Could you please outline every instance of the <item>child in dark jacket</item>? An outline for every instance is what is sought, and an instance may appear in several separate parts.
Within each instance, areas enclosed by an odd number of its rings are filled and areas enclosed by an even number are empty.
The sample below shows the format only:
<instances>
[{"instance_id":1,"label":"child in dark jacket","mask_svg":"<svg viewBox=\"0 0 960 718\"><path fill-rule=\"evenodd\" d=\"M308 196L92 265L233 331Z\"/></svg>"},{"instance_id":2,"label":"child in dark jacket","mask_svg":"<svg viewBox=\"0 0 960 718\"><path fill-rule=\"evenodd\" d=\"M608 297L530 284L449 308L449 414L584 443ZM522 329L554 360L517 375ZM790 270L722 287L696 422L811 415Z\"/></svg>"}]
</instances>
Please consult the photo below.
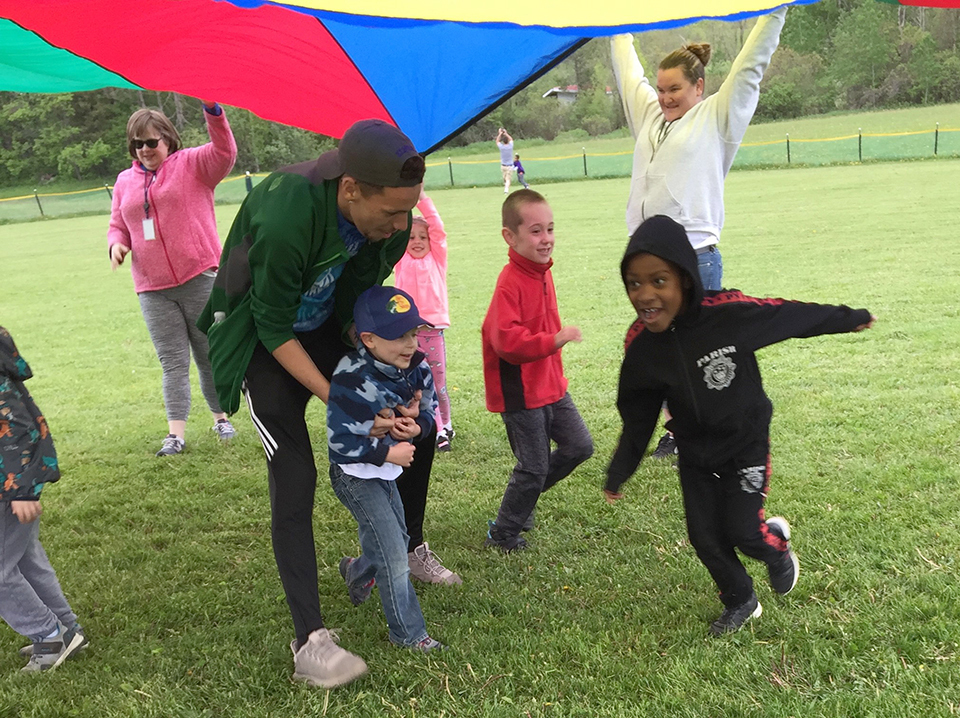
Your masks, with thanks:
<instances>
[{"instance_id":1,"label":"child in dark jacket","mask_svg":"<svg viewBox=\"0 0 960 718\"><path fill-rule=\"evenodd\" d=\"M610 504L622 497L621 487L636 469L653 434L664 399L672 415L667 427L675 436L679 452L679 468L689 540L719 588L724 611L709 629L714 636L736 631L750 618L759 616L762 611L749 576L734 549L767 564L770 583L776 593L787 594L796 584L800 566L790 546L790 525L781 517L764 520L764 504L769 486L769 429L773 407L763 388L754 351L786 339L856 331L871 327L875 318L865 309L749 297L737 290L703 292L696 256L681 225L662 215L646 220L632 236L621 264L622 278L638 318L628 332L616 403L624 424L619 443L609 466L604 494Z\"/></svg>"},{"instance_id":2,"label":"child in dark jacket","mask_svg":"<svg viewBox=\"0 0 960 718\"><path fill-rule=\"evenodd\" d=\"M346 355L332 374L327 412L327 428L331 483L336 495L357 521L362 554L357 558L342 557L339 568L354 606L366 601L377 582L391 643L425 652L444 647L429 635L410 576L405 514L396 482L404 467L411 465L415 451L414 440L432 440L437 404L430 367L418 347L417 332L421 326L433 327L422 319L411 296L395 287L373 286L358 297L354 312L355 327L360 343L357 351ZM383 439L370 436L376 416L395 419L395 426Z\"/></svg>"},{"instance_id":3,"label":"child in dark jacket","mask_svg":"<svg viewBox=\"0 0 960 718\"><path fill-rule=\"evenodd\" d=\"M20 653L31 658L23 671L40 671L55 668L87 643L82 628L63 594L55 573L39 540L40 494L45 484L57 481L60 475L54 444L45 420L23 382L32 377L31 369L19 353L9 332L0 327L0 506L0 616L16 631L34 642Z\"/></svg>"}]
</instances>

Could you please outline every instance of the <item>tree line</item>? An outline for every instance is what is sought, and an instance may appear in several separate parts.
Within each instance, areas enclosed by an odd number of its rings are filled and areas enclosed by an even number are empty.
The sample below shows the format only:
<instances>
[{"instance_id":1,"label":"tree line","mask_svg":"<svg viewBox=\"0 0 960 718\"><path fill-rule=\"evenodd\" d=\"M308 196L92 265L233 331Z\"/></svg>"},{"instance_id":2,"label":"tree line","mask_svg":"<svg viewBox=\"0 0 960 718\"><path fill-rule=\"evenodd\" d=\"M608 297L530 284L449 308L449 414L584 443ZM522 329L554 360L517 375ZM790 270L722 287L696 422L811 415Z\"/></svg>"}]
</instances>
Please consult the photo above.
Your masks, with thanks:
<instances>
[{"instance_id":1,"label":"tree line","mask_svg":"<svg viewBox=\"0 0 960 718\"><path fill-rule=\"evenodd\" d=\"M764 77L755 121L784 119L821 113L960 101L960 10L896 6L871 0L823 0L819 3L790 9L778 51ZM0 186L48 182L58 178L111 181L130 161L126 148L125 125L130 113L142 106L160 107L175 123L187 147L207 140L200 102L180 95L110 88L93 92L52 95L0 93ZM498 127L507 127L514 137L553 139L562 133L574 131L586 136L602 135L626 126L610 61L608 40L600 37L585 44L570 57L450 141L449 147L493 139ZM318 155L335 144L329 138L260 119L249 112L231 108L227 111L238 145L237 169L264 172ZM634 40L648 76L654 83L659 59L684 42L710 41L715 51L707 70L707 94L718 89L754 21L704 22L682 28L638 34ZM577 85L577 99L568 105L542 95L552 88Z\"/></svg>"}]
</instances>

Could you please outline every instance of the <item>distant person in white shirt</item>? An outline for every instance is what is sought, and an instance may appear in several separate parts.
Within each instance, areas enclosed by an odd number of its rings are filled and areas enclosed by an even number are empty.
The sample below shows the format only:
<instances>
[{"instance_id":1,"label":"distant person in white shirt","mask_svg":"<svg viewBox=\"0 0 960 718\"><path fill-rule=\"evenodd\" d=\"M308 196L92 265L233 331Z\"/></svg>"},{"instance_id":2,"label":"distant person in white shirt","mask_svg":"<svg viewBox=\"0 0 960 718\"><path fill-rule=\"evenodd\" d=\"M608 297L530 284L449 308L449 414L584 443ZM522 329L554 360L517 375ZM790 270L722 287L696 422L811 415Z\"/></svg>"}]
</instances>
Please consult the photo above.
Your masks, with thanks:
<instances>
[{"instance_id":1,"label":"distant person in white shirt","mask_svg":"<svg viewBox=\"0 0 960 718\"><path fill-rule=\"evenodd\" d=\"M504 128L499 128L497 136L495 140L500 153L501 170L504 184L504 193L509 193L513 173L515 169L514 164L514 145L513 138L508 134Z\"/></svg>"}]
</instances>

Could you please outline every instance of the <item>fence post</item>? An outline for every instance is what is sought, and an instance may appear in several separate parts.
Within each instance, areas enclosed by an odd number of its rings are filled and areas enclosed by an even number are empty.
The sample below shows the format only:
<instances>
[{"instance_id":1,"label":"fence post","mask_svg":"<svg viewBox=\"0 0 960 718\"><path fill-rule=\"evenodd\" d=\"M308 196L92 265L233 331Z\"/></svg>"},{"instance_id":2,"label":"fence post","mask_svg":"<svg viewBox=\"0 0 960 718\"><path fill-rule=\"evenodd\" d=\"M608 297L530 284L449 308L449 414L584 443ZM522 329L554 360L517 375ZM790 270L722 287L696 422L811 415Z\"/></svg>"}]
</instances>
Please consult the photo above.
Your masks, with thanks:
<instances>
[{"instance_id":1,"label":"fence post","mask_svg":"<svg viewBox=\"0 0 960 718\"><path fill-rule=\"evenodd\" d=\"M787 159L787 163L790 164L791 162L790 141L789 138L789 133L786 133L786 145Z\"/></svg>"},{"instance_id":2,"label":"fence post","mask_svg":"<svg viewBox=\"0 0 960 718\"><path fill-rule=\"evenodd\" d=\"M451 187L455 186L452 165L452 159L448 156L448 165L450 180Z\"/></svg>"},{"instance_id":3,"label":"fence post","mask_svg":"<svg viewBox=\"0 0 960 718\"><path fill-rule=\"evenodd\" d=\"M34 195L40 211L42 217L45 217L45 215L36 189L34 189Z\"/></svg>"},{"instance_id":4,"label":"fence post","mask_svg":"<svg viewBox=\"0 0 960 718\"><path fill-rule=\"evenodd\" d=\"M107 183L104 183L104 188L110 198L112 203L112 193Z\"/></svg>"},{"instance_id":5,"label":"fence post","mask_svg":"<svg viewBox=\"0 0 960 718\"><path fill-rule=\"evenodd\" d=\"M245 180L246 190L248 193L252 191L253 187L252 182L252 178L250 172L246 170L245 175Z\"/></svg>"},{"instance_id":6,"label":"fence post","mask_svg":"<svg viewBox=\"0 0 960 718\"><path fill-rule=\"evenodd\" d=\"M936 156L938 153L938 144L939 126L939 122L936 123L935 134L935 138L934 155Z\"/></svg>"},{"instance_id":7,"label":"fence post","mask_svg":"<svg viewBox=\"0 0 960 718\"><path fill-rule=\"evenodd\" d=\"M862 163L862 128L858 128L858 161Z\"/></svg>"},{"instance_id":8,"label":"fence post","mask_svg":"<svg viewBox=\"0 0 960 718\"><path fill-rule=\"evenodd\" d=\"M588 176L587 159L586 151L585 147L582 148L583 154L583 158L584 176Z\"/></svg>"}]
</instances>

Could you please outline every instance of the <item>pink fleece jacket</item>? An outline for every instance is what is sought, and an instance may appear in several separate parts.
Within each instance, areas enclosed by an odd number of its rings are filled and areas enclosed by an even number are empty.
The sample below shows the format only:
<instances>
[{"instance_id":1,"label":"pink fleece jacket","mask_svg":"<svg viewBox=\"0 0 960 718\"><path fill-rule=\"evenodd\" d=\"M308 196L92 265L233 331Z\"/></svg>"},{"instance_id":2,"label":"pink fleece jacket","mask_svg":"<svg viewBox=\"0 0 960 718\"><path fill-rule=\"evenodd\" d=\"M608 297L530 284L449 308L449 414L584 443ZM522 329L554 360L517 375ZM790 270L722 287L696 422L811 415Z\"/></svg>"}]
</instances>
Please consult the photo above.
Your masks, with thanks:
<instances>
[{"instance_id":1,"label":"pink fleece jacket","mask_svg":"<svg viewBox=\"0 0 960 718\"><path fill-rule=\"evenodd\" d=\"M447 279L446 280L448 250L444 225L431 199L424 197L416 206L428 224L430 243L430 252L421 258L416 258L406 252L394 267L394 285L409 293L414 299L422 317L438 328L446 328L450 326L448 304Z\"/></svg>"},{"instance_id":2,"label":"pink fleece jacket","mask_svg":"<svg viewBox=\"0 0 960 718\"><path fill-rule=\"evenodd\" d=\"M132 275L136 292L160 290L181 285L205 271L218 268L221 250L214 211L214 188L231 170L236 159L237 147L224 112L217 116L205 112L211 142L199 147L178 150L166 158L155 173L147 171L135 160L131 168L120 173L114 186L107 247L119 243L131 249ZM156 238L145 241L143 229L145 189L148 197Z\"/></svg>"}]
</instances>

